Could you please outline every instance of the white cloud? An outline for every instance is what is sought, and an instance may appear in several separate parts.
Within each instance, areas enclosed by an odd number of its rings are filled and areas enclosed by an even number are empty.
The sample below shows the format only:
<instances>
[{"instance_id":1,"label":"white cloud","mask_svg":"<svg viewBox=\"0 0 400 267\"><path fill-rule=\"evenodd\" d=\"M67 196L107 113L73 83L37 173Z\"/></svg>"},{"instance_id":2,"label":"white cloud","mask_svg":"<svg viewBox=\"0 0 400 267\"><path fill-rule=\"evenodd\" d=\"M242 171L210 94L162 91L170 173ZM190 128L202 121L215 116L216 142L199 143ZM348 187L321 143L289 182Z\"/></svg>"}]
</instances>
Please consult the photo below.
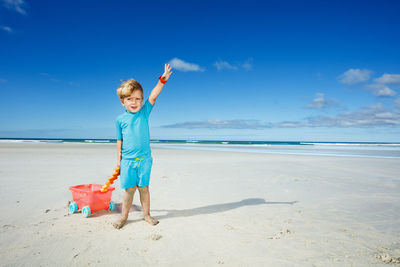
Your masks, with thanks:
<instances>
[{"instance_id":1,"label":"white cloud","mask_svg":"<svg viewBox=\"0 0 400 267\"><path fill-rule=\"evenodd\" d=\"M400 97L398 98L394 101L394 103L395 105L400 108Z\"/></svg>"},{"instance_id":2,"label":"white cloud","mask_svg":"<svg viewBox=\"0 0 400 267\"><path fill-rule=\"evenodd\" d=\"M214 66L218 69L216 70L220 71L224 69L236 70L239 68L236 66L234 66L229 63L225 61L220 60L216 62L215 61Z\"/></svg>"},{"instance_id":3,"label":"white cloud","mask_svg":"<svg viewBox=\"0 0 400 267\"><path fill-rule=\"evenodd\" d=\"M176 124L161 126L165 128L178 128L197 129L201 128L216 129L256 129L279 128L317 127L395 127L400 126L400 109L388 109L384 107L380 104L363 107L357 111L341 113L335 116L317 116L305 118L303 121L284 121L276 123L262 122L258 120L214 120L178 123ZM396 100L396 102L400 102L400 100ZM396 104L400 107L400 103Z\"/></svg>"},{"instance_id":4,"label":"white cloud","mask_svg":"<svg viewBox=\"0 0 400 267\"><path fill-rule=\"evenodd\" d=\"M226 69L231 70L237 70L240 68L242 68L246 70L251 70L252 68L252 64L253 58L249 58L248 60L243 63L232 64L226 61L224 61L220 59L216 62L213 64L217 69L219 71Z\"/></svg>"},{"instance_id":5,"label":"white cloud","mask_svg":"<svg viewBox=\"0 0 400 267\"><path fill-rule=\"evenodd\" d=\"M13 32L12 28L11 28L7 26L0 26L0 29L5 31L9 33L12 33Z\"/></svg>"},{"instance_id":6,"label":"white cloud","mask_svg":"<svg viewBox=\"0 0 400 267\"><path fill-rule=\"evenodd\" d=\"M342 83L350 85L362 82L369 80L370 76L372 73L370 70L364 69L363 70L359 69L350 69L338 77L339 81Z\"/></svg>"},{"instance_id":7,"label":"white cloud","mask_svg":"<svg viewBox=\"0 0 400 267\"><path fill-rule=\"evenodd\" d=\"M71 86L78 86L79 88L80 84L75 82L70 81L70 82L67 83Z\"/></svg>"},{"instance_id":8,"label":"white cloud","mask_svg":"<svg viewBox=\"0 0 400 267\"><path fill-rule=\"evenodd\" d=\"M385 87L377 91L375 95L378 96L386 96L391 97L396 95L397 93L389 88L390 87Z\"/></svg>"},{"instance_id":9,"label":"white cloud","mask_svg":"<svg viewBox=\"0 0 400 267\"><path fill-rule=\"evenodd\" d=\"M397 93L391 89L387 86L383 84L371 84L366 87L370 89L371 89L374 95L380 97L391 97L396 95Z\"/></svg>"},{"instance_id":10,"label":"white cloud","mask_svg":"<svg viewBox=\"0 0 400 267\"><path fill-rule=\"evenodd\" d=\"M7 8L8 9L14 10L21 14L26 15L27 13L24 8L24 7L26 4L24 0L3 0L3 6Z\"/></svg>"},{"instance_id":11,"label":"white cloud","mask_svg":"<svg viewBox=\"0 0 400 267\"><path fill-rule=\"evenodd\" d=\"M176 123L176 124L161 126L167 128L179 128L196 129L200 128L217 129L255 129L270 128L272 124L265 124L261 123L257 120L223 120L215 119L217 120L200 121L190 122Z\"/></svg>"},{"instance_id":12,"label":"white cloud","mask_svg":"<svg viewBox=\"0 0 400 267\"><path fill-rule=\"evenodd\" d=\"M253 66L252 64L253 60L253 58L249 58L247 61L242 64L242 67L246 70L251 70Z\"/></svg>"},{"instance_id":13,"label":"white cloud","mask_svg":"<svg viewBox=\"0 0 400 267\"><path fill-rule=\"evenodd\" d=\"M6 83L8 81L5 79L0 78L0 83Z\"/></svg>"},{"instance_id":14,"label":"white cloud","mask_svg":"<svg viewBox=\"0 0 400 267\"><path fill-rule=\"evenodd\" d=\"M322 80L322 74L319 72L314 75L320 80Z\"/></svg>"},{"instance_id":15,"label":"white cloud","mask_svg":"<svg viewBox=\"0 0 400 267\"><path fill-rule=\"evenodd\" d=\"M199 65L191 63L186 62L178 58L174 58L167 63L172 65L171 66L171 67L178 70L186 72L190 71L201 72L205 70L199 66Z\"/></svg>"},{"instance_id":16,"label":"white cloud","mask_svg":"<svg viewBox=\"0 0 400 267\"><path fill-rule=\"evenodd\" d=\"M327 108L338 103L336 101L332 99L326 99L323 93L317 93L317 94L314 100L310 103L306 105L306 108L318 109Z\"/></svg>"},{"instance_id":17,"label":"white cloud","mask_svg":"<svg viewBox=\"0 0 400 267\"><path fill-rule=\"evenodd\" d=\"M335 116L319 116L306 118L304 121L290 121L278 123L273 125L273 127L387 127L400 126L400 110L396 110L394 109L390 110L384 107L380 104L360 108L362 109L352 112L348 112L339 114Z\"/></svg>"},{"instance_id":18,"label":"white cloud","mask_svg":"<svg viewBox=\"0 0 400 267\"><path fill-rule=\"evenodd\" d=\"M53 82L60 83L58 82L63 82L64 84L64 81L54 78L53 76L48 73L43 72L39 74L44 77L48 77L44 79L47 79ZM70 83L69 85L71 85Z\"/></svg>"},{"instance_id":19,"label":"white cloud","mask_svg":"<svg viewBox=\"0 0 400 267\"><path fill-rule=\"evenodd\" d=\"M390 84L395 84L400 83L400 74L388 74L384 73L381 77L375 79L374 81L379 83Z\"/></svg>"}]
</instances>

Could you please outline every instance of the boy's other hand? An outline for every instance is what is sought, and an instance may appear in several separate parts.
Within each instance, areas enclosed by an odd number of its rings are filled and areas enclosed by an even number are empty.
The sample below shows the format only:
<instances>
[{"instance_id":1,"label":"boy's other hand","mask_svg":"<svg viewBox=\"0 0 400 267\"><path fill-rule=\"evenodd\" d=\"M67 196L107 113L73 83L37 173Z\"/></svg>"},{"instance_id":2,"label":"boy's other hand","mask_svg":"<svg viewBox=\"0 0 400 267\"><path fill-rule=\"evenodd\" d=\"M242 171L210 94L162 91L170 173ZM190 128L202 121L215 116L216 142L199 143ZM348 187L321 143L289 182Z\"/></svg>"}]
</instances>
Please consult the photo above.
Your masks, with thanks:
<instances>
[{"instance_id":1,"label":"boy's other hand","mask_svg":"<svg viewBox=\"0 0 400 267\"><path fill-rule=\"evenodd\" d=\"M165 64L165 68L164 72L162 76L163 79L167 81L171 75L172 74L170 64Z\"/></svg>"}]
</instances>

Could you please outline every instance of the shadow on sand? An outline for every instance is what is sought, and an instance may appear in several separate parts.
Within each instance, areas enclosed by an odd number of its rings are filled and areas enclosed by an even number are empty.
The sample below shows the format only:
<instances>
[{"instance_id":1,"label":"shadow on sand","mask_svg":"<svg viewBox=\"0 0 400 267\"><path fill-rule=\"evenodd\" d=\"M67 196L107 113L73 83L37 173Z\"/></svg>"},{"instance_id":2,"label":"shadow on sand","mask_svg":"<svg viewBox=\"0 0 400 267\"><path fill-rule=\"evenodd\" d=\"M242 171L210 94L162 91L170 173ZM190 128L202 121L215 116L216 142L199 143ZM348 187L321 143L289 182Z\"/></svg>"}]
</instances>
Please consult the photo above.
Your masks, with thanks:
<instances>
[{"instance_id":1,"label":"shadow on sand","mask_svg":"<svg viewBox=\"0 0 400 267\"><path fill-rule=\"evenodd\" d=\"M161 212L166 212L166 215L152 216L157 219L160 220L179 217L187 217L205 214L209 214L222 212L246 206L263 205L273 205L277 204L282 205L293 205L299 201L281 202L268 202L261 198L249 198L236 202L224 203L204 206L190 209L176 210L155 209L151 209L151 211L156 213ZM141 208L133 204L130 211L141 211ZM116 211L121 211L122 203L116 203ZM127 223L139 221L141 220L128 220Z\"/></svg>"}]
</instances>

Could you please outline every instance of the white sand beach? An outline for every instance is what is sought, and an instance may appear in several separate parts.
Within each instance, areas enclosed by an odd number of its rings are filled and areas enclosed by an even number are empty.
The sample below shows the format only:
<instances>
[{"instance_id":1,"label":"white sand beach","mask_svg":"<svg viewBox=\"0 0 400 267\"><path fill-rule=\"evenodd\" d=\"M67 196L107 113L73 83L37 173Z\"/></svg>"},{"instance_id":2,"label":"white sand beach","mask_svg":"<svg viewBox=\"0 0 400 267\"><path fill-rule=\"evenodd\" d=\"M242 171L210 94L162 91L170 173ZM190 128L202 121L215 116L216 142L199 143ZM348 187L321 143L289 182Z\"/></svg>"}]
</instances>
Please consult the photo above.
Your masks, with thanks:
<instances>
[{"instance_id":1,"label":"white sand beach","mask_svg":"<svg viewBox=\"0 0 400 267\"><path fill-rule=\"evenodd\" d=\"M112 222L118 218L123 193L117 180L112 199L117 205L116 211L97 211L89 218L85 218L79 213L69 215L66 202L73 199L68 186L92 183L103 184L112 173L116 163L116 144L90 144L0 143L1 221L0 254L2 266L120 266L386 266L400 263L400 159L268 154L181 150L153 148L153 166L150 185L151 203L151 214L161 222L154 227L143 221L138 191L135 196L128 223L120 230L113 229Z\"/></svg>"}]
</instances>

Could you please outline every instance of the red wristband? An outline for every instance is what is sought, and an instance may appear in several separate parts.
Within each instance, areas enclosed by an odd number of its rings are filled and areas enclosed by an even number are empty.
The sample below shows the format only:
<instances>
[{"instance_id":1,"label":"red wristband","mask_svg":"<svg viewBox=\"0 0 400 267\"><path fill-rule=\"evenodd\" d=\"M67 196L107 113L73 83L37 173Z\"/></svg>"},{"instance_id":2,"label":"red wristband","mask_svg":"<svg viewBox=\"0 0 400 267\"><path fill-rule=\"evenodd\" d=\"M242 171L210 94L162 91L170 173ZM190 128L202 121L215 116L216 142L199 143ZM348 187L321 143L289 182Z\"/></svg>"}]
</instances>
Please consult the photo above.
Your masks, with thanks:
<instances>
[{"instance_id":1,"label":"red wristband","mask_svg":"<svg viewBox=\"0 0 400 267\"><path fill-rule=\"evenodd\" d=\"M159 76L159 79L161 83L165 84L167 81L162 78L162 76Z\"/></svg>"}]
</instances>

